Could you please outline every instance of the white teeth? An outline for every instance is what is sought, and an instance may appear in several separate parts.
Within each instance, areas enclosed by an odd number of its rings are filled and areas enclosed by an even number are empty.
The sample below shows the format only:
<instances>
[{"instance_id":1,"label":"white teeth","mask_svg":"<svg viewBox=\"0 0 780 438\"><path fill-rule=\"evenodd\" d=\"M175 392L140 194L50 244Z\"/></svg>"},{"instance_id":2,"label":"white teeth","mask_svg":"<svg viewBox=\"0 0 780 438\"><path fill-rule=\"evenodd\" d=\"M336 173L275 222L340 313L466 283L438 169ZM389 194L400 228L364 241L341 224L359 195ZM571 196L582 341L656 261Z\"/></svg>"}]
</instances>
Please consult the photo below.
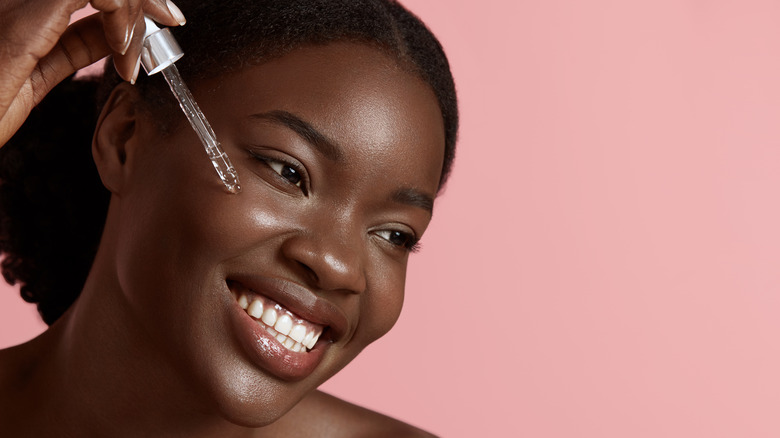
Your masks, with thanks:
<instances>
[{"instance_id":1,"label":"white teeth","mask_svg":"<svg viewBox=\"0 0 780 438\"><path fill-rule=\"evenodd\" d=\"M289 334L290 337L294 340L299 343L303 341L303 340L306 335L306 328L302 325L299 324L294 326Z\"/></svg>"},{"instance_id":2,"label":"white teeth","mask_svg":"<svg viewBox=\"0 0 780 438\"><path fill-rule=\"evenodd\" d=\"M313 348L317 341L321 333L320 334L316 334L308 344L304 344L310 349Z\"/></svg>"},{"instance_id":3,"label":"white teeth","mask_svg":"<svg viewBox=\"0 0 780 438\"><path fill-rule=\"evenodd\" d=\"M242 308L246 310L249 304L246 295L244 295L242 294L238 299L238 303Z\"/></svg>"},{"instance_id":4,"label":"white teeth","mask_svg":"<svg viewBox=\"0 0 780 438\"><path fill-rule=\"evenodd\" d=\"M259 300L254 300L249 306L247 310L247 313L253 317L258 319L262 317L263 313L263 305L261 301Z\"/></svg>"},{"instance_id":5,"label":"white teeth","mask_svg":"<svg viewBox=\"0 0 780 438\"><path fill-rule=\"evenodd\" d=\"M314 336L314 332L312 331L311 331L307 333L302 341L300 341L303 345L308 347L311 341Z\"/></svg>"},{"instance_id":6,"label":"white teeth","mask_svg":"<svg viewBox=\"0 0 780 438\"><path fill-rule=\"evenodd\" d=\"M267 301L263 298L255 295L239 294L231 289L231 293L241 307L253 318L262 321L262 325L269 334L287 349L297 353L304 352L314 347L322 332L322 327L305 321L296 324L291 313L282 307L280 312L280 305Z\"/></svg>"},{"instance_id":7,"label":"white teeth","mask_svg":"<svg viewBox=\"0 0 780 438\"><path fill-rule=\"evenodd\" d=\"M269 308L264 311L262 315L262 322L271 327L274 327L275 324L277 319L277 314L275 310L271 308Z\"/></svg>"},{"instance_id":8,"label":"white teeth","mask_svg":"<svg viewBox=\"0 0 780 438\"><path fill-rule=\"evenodd\" d=\"M277 331L285 335L289 335L292 328L293 322L291 317L286 314L282 314L278 319L274 327Z\"/></svg>"}]
</instances>

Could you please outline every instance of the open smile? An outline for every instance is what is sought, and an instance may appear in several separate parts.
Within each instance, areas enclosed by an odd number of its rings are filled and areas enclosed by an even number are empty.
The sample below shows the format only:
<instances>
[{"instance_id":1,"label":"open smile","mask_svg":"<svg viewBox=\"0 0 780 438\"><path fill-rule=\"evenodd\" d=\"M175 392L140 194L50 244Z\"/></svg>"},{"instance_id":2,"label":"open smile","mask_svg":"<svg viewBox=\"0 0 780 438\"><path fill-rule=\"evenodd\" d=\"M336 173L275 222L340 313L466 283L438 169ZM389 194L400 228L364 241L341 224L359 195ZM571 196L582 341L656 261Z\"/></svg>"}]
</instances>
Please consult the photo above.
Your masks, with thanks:
<instances>
[{"instance_id":1,"label":"open smile","mask_svg":"<svg viewBox=\"0 0 780 438\"><path fill-rule=\"evenodd\" d=\"M251 290L233 287L231 291L239 306L283 346L287 349L297 353L310 351L315 345L323 332L324 327L299 317L289 310L269 298L255 294Z\"/></svg>"},{"instance_id":2,"label":"open smile","mask_svg":"<svg viewBox=\"0 0 780 438\"><path fill-rule=\"evenodd\" d=\"M257 366L283 380L295 381L307 377L316 369L328 349L348 332L348 321L344 313L336 306L306 288L291 282L267 277L238 275L229 277L226 283L235 303L231 316L239 341L250 360Z\"/></svg>"}]
</instances>

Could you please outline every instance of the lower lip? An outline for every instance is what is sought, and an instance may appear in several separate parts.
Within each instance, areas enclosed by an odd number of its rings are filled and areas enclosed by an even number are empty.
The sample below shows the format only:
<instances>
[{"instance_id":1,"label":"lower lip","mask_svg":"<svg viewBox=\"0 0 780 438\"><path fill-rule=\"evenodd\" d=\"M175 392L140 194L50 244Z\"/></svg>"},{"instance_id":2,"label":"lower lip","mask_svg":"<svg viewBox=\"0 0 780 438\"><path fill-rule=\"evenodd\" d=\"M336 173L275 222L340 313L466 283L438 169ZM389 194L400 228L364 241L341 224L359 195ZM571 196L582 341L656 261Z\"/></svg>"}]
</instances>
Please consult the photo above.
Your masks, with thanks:
<instances>
[{"instance_id":1,"label":"lower lip","mask_svg":"<svg viewBox=\"0 0 780 438\"><path fill-rule=\"evenodd\" d=\"M241 344L252 362L271 374L283 380L292 381L300 380L310 375L321 361L327 344L321 341L317 343L313 349L307 352L294 352L287 349L266 331L265 327L251 317L233 300L233 321Z\"/></svg>"}]
</instances>

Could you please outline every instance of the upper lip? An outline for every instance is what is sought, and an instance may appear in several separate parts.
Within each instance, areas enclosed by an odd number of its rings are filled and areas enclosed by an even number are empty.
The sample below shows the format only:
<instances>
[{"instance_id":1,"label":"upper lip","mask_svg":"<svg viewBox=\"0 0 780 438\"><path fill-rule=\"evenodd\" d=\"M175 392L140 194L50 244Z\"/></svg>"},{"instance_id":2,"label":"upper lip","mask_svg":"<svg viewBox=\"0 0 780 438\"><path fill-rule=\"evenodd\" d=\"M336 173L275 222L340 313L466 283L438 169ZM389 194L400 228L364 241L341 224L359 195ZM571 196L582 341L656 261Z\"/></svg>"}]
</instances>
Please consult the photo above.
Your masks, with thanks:
<instances>
[{"instance_id":1,"label":"upper lip","mask_svg":"<svg viewBox=\"0 0 780 438\"><path fill-rule=\"evenodd\" d=\"M252 274L237 274L227 277L228 284L232 282L239 283L253 292L275 301L298 316L313 323L329 327L331 332L330 337L334 343L347 334L349 325L347 317L341 309L330 301L319 296L309 289L289 280Z\"/></svg>"}]
</instances>

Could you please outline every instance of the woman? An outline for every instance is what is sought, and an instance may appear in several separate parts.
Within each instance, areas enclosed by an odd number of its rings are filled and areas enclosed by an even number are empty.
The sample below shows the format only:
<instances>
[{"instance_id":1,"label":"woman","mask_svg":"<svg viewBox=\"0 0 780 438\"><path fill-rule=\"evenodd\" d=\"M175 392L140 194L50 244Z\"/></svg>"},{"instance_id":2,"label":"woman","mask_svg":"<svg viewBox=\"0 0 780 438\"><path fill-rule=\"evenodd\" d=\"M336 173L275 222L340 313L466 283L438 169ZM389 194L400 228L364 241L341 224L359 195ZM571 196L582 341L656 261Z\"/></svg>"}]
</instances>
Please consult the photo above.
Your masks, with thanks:
<instances>
[{"instance_id":1,"label":"woman","mask_svg":"<svg viewBox=\"0 0 780 438\"><path fill-rule=\"evenodd\" d=\"M401 309L407 260L430 221L435 196L446 180L454 153L457 110L451 74L441 48L422 23L395 2L384 0L233 1L164 3L150 0L142 4L92 1L101 13L66 28L69 15L85 2L21 2L2 11L5 47L0 92L0 141L5 142L54 83L111 51L116 69L109 63L100 84L67 80L46 99L2 151L2 241L4 277L22 284L22 297L36 304L50 328L34 341L0 352L0 423L9 436L429 436L418 429L317 392L316 388L392 327ZM227 194L161 77L138 75L137 62L144 13L164 25L188 24L174 31L186 55L177 65L236 168L243 188L238 195ZM101 112L93 118L85 101L85 93L99 91ZM35 33L20 38L19 27Z\"/></svg>"}]
</instances>

